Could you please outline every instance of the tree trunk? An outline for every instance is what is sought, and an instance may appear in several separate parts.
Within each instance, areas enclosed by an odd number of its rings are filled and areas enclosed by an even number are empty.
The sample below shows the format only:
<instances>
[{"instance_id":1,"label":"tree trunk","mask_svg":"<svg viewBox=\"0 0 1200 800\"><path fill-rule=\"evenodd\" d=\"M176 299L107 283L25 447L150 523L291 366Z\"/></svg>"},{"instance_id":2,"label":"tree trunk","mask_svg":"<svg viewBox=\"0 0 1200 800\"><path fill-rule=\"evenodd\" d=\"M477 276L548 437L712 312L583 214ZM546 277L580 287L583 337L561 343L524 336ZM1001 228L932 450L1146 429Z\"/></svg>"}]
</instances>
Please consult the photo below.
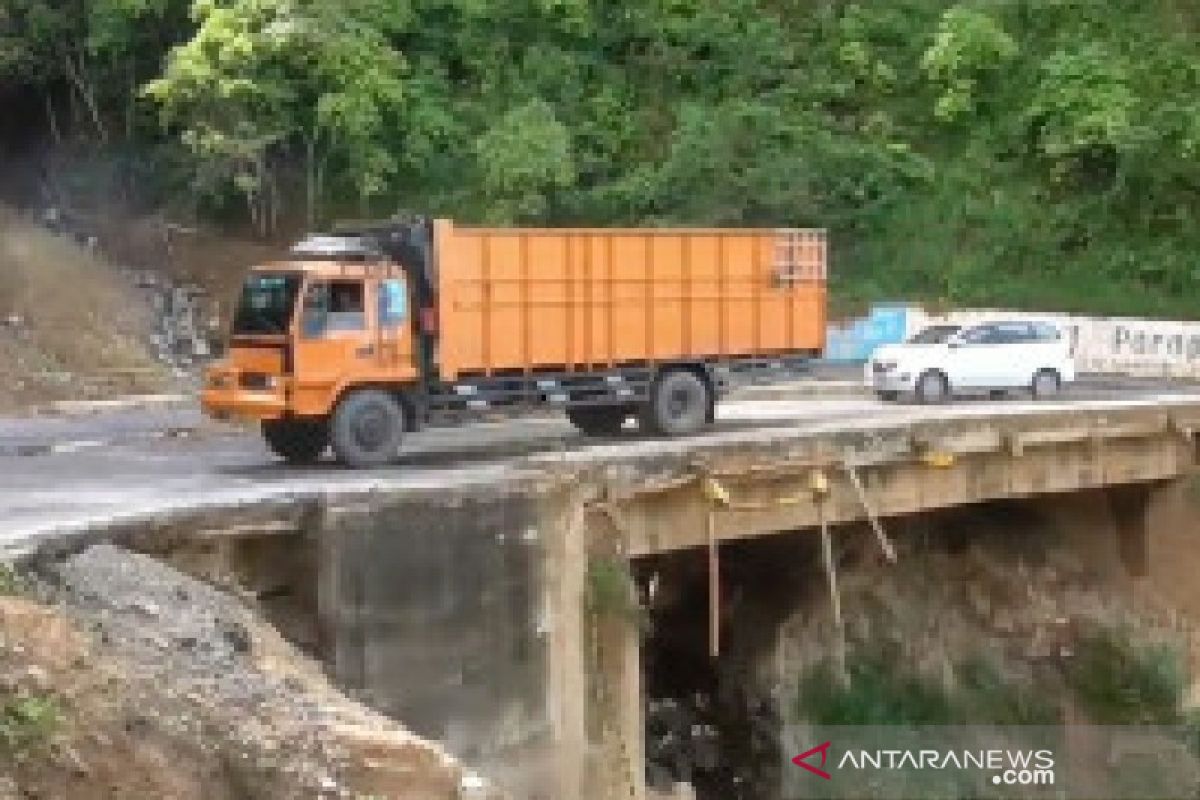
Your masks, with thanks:
<instances>
[{"instance_id":1,"label":"tree trunk","mask_svg":"<svg viewBox=\"0 0 1200 800\"><path fill-rule=\"evenodd\" d=\"M62 134L58 122L57 115L54 108L52 95L48 90L45 94L45 106L49 129L56 148L62 144Z\"/></svg>"},{"instance_id":2,"label":"tree trunk","mask_svg":"<svg viewBox=\"0 0 1200 800\"><path fill-rule=\"evenodd\" d=\"M107 143L108 135L95 98L95 91L86 74L86 66L83 56L79 55L77 63L68 52L63 56L65 72L69 80L88 113L100 143Z\"/></svg>"},{"instance_id":3,"label":"tree trunk","mask_svg":"<svg viewBox=\"0 0 1200 800\"><path fill-rule=\"evenodd\" d=\"M306 176L306 228L311 231L315 228L316 220L317 191L316 158L316 135L306 138L305 166Z\"/></svg>"}]
</instances>

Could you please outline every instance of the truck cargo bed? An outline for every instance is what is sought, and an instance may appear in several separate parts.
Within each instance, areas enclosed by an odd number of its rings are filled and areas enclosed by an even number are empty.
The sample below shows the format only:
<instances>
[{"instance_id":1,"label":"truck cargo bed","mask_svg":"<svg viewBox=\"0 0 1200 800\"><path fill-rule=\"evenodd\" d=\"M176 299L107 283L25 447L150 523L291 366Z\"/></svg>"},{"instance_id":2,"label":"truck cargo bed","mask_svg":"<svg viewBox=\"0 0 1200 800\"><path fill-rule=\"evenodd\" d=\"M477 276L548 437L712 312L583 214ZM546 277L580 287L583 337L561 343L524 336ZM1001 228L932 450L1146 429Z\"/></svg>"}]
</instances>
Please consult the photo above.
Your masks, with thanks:
<instances>
[{"instance_id":1,"label":"truck cargo bed","mask_svg":"<svg viewBox=\"0 0 1200 800\"><path fill-rule=\"evenodd\" d=\"M689 360L701 361L818 354L825 344L826 240L824 231L787 229L510 229L456 226L440 219L435 229L435 252L439 298L439 368L443 379L553 369L588 371L618 366Z\"/></svg>"}]
</instances>

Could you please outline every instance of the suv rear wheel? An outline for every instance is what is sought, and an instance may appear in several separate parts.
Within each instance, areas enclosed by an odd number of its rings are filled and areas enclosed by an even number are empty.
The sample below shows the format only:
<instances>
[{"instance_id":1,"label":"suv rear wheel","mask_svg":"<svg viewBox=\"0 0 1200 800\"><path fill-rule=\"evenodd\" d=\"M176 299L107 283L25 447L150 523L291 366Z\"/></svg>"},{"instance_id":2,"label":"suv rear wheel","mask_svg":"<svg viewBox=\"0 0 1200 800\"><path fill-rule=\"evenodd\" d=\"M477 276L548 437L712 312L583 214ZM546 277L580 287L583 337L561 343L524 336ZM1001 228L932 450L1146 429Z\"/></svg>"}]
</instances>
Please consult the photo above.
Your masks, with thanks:
<instances>
[{"instance_id":1,"label":"suv rear wheel","mask_svg":"<svg viewBox=\"0 0 1200 800\"><path fill-rule=\"evenodd\" d=\"M372 467L387 464L397 457L405 429L405 416L401 403L392 395L381 390L359 389L344 396L334 411L331 428L333 449L339 461L351 467Z\"/></svg>"},{"instance_id":2,"label":"suv rear wheel","mask_svg":"<svg viewBox=\"0 0 1200 800\"><path fill-rule=\"evenodd\" d=\"M1035 399L1048 399L1056 397L1061 389L1061 379L1057 371L1050 369L1041 369L1034 375L1031 386L1031 390Z\"/></svg>"}]
</instances>

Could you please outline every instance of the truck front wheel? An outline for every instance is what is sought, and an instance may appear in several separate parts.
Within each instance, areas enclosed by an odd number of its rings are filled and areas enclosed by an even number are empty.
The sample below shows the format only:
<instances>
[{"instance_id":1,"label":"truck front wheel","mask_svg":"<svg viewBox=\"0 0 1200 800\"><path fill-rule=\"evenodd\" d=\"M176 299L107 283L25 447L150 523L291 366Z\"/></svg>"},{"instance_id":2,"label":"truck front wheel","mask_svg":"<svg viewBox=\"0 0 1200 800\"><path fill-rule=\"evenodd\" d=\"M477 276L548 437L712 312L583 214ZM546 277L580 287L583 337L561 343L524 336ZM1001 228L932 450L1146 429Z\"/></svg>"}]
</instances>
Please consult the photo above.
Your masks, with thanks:
<instances>
[{"instance_id":1,"label":"truck front wheel","mask_svg":"<svg viewBox=\"0 0 1200 800\"><path fill-rule=\"evenodd\" d=\"M621 432L625 420L630 414L629 408L621 406L597 406L589 407L568 408L566 414L571 423L584 435L593 437L616 436Z\"/></svg>"},{"instance_id":2,"label":"truck front wheel","mask_svg":"<svg viewBox=\"0 0 1200 800\"><path fill-rule=\"evenodd\" d=\"M329 433L327 423L322 419L279 419L277 420L264 420L261 424L261 433L266 444L271 451L291 464L301 465L314 464L329 445Z\"/></svg>"},{"instance_id":3,"label":"truck front wheel","mask_svg":"<svg viewBox=\"0 0 1200 800\"><path fill-rule=\"evenodd\" d=\"M651 387L649 403L644 408L642 421L646 430L659 435L676 436L694 433L703 428L709 419L714 399L709 384L696 373L689 370L674 369L661 375Z\"/></svg>"},{"instance_id":4,"label":"truck front wheel","mask_svg":"<svg viewBox=\"0 0 1200 800\"><path fill-rule=\"evenodd\" d=\"M405 429L405 416L400 401L385 391L364 389L353 391L342 398L334 412L331 429L333 450L340 462L352 467L373 467L387 464L397 457Z\"/></svg>"}]
</instances>

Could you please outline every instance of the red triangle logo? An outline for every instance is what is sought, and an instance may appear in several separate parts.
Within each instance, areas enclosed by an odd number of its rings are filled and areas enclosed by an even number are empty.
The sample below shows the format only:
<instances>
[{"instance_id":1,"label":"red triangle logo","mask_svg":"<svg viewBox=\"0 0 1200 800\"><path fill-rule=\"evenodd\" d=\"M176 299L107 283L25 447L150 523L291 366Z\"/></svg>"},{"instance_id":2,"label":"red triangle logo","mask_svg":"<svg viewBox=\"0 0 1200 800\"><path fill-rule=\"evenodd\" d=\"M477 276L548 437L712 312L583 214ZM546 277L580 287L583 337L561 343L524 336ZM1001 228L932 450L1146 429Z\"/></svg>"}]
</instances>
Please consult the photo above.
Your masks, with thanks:
<instances>
[{"instance_id":1,"label":"red triangle logo","mask_svg":"<svg viewBox=\"0 0 1200 800\"><path fill-rule=\"evenodd\" d=\"M824 770L807 763L807 759L820 752L820 763L821 767L825 766L831 742L827 741L796 756L792 759L792 763L824 779L830 780L832 775Z\"/></svg>"}]
</instances>

